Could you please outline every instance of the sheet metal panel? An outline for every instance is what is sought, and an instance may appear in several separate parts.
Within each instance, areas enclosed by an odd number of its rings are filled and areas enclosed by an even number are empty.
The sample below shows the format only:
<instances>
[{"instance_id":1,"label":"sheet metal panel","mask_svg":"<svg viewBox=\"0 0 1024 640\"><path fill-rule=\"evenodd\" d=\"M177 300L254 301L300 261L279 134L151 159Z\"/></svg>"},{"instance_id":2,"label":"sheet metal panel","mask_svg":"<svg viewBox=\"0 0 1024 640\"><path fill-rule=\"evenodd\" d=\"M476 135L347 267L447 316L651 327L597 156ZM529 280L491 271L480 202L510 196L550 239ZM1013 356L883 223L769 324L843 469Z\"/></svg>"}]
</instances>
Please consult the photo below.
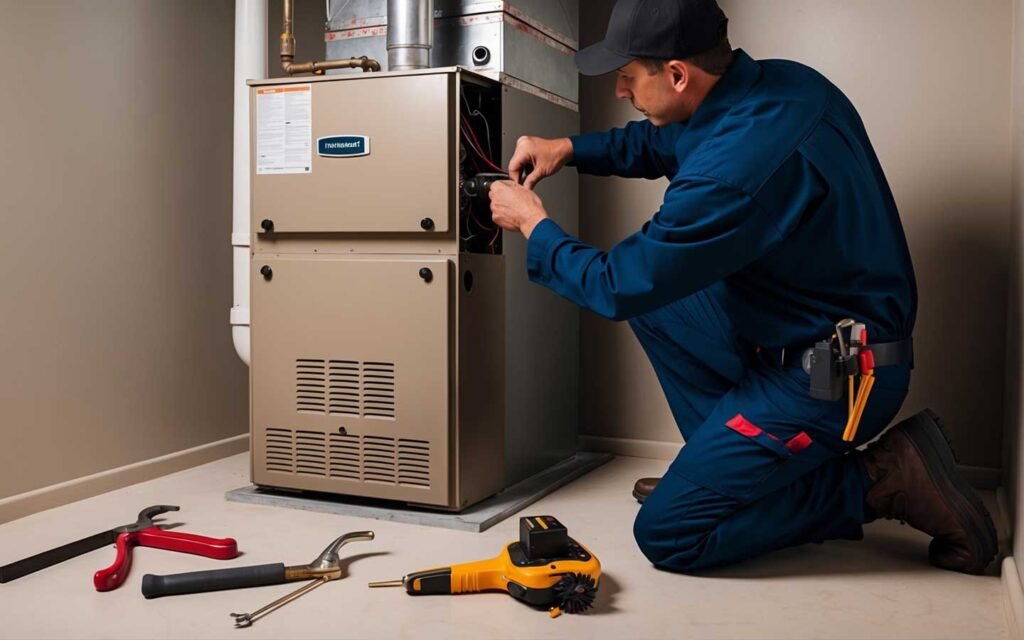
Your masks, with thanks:
<instances>
[{"instance_id":1,"label":"sheet metal panel","mask_svg":"<svg viewBox=\"0 0 1024 640\"><path fill-rule=\"evenodd\" d=\"M484 13L505 11L573 49L578 49L579 33L579 0L457 0L434 0L435 17L441 18L456 17ZM330 0L328 4L328 30L333 31L386 25L386 2L382 0Z\"/></svg>"}]
</instances>

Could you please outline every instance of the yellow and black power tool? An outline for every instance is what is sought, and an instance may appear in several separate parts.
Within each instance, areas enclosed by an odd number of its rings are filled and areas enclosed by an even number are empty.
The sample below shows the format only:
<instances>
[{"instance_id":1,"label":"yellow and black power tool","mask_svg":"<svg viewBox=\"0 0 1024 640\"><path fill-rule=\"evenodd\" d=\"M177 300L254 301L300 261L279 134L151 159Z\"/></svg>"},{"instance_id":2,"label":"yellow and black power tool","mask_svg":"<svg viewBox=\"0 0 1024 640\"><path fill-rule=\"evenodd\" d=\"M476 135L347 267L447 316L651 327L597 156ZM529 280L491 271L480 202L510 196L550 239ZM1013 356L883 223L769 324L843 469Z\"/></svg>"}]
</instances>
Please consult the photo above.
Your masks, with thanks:
<instances>
[{"instance_id":1,"label":"yellow and black power tool","mask_svg":"<svg viewBox=\"0 0 1024 640\"><path fill-rule=\"evenodd\" d=\"M414 572L399 580L371 583L370 588L403 586L410 595L458 594L500 590L531 606L550 610L552 617L565 613L580 613L592 607L600 580L600 563L590 551L568 536L567 528L552 516L532 516L520 518L520 539L507 545L497 557L486 560Z\"/></svg>"}]
</instances>

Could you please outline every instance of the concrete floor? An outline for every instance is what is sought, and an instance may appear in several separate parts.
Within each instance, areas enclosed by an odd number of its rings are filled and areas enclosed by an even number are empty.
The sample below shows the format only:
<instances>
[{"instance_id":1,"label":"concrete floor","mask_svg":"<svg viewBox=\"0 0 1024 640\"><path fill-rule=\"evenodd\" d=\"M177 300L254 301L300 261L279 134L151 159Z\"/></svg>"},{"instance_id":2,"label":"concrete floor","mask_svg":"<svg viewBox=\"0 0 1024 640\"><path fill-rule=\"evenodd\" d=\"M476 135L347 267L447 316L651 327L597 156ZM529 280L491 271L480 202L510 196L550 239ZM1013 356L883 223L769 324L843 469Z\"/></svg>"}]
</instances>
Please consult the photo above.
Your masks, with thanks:
<instances>
[{"instance_id":1,"label":"concrete floor","mask_svg":"<svg viewBox=\"0 0 1024 640\"><path fill-rule=\"evenodd\" d=\"M552 619L501 594L446 597L411 597L396 589L368 590L367 581L397 578L412 570L494 556L504 543L517 537L517 518L508 519L481 535L334 515L226 502L222 494L247 482L247 455L241 455L0 525L0 565L134 519L139 509L152 504L179 504L183 509L167 522L184 522L180 530L216 537L235 536L245 554L232 561L218 561L148 548L137 548L128 582L118 591L98 594L91 586L92 573L113 561L113 549L99 550L0 587L0 638L468 638L611 638L786 638L950 638L975 640L1009 638L998 576L965 576L931 568L925 561L927 537L890 521L870 525L864 542L836 542L782 551L744 565L695 576L674 575L652 569L633 544L630 528L637 506L628 493L635 477L661 474L665 461L619 458L530 507L530 513L556 515L601 559L605 572L595 612ZM251 612L298 586L287 585L147 600L139 592L141 576L276 562L304 565L341 532L374 529L378 539L345 547L349 576L324 586L244 630L234 630L229 612Z\"/></svg>"}]
</instances>

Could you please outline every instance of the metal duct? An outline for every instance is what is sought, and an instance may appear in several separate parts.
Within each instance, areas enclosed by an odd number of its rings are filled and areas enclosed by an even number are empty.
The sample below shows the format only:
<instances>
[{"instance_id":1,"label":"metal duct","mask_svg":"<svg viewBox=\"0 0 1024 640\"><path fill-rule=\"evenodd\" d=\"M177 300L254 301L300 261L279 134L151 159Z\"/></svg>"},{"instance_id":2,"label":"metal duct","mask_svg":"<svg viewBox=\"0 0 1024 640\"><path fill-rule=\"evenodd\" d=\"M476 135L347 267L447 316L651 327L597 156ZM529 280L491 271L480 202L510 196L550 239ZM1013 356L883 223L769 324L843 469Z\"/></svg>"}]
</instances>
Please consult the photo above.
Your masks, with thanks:
<instances>
[{"instance_id":1,"label":"metal duct","mask_svg":"<svg viewBox=\"0 0 1024 640\"><path fill-rule=\"evenodd\" d=\"M388 23L387 40L389 71L421 69L429 68L433 31L433 0L387 0L387 17Z\"/></svg>"}]
</instances>

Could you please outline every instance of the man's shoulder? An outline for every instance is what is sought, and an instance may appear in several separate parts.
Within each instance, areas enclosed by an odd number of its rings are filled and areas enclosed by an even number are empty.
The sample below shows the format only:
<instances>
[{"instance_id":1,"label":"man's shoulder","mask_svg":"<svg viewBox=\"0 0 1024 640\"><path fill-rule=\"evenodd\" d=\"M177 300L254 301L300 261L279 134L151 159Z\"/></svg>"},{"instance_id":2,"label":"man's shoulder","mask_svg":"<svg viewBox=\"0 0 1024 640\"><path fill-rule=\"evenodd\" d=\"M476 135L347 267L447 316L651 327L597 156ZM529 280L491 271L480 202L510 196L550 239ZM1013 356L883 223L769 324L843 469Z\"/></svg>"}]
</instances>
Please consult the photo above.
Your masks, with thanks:
<instances>
[{"instance_id":1,"label":"man's shoulder","mask_svg":"<svg viewBox=\"0 0 1024 640\"><path fill-rule=\"evenodd\" d=\"M823 118L835 87L822 74L803 64L785 60L758 61L762 72L757 81L743 97L724 114L709 137L681 164L680 172L709 177L734 185L751 194L756 193L784 162L795 153Z\"/></svg>"}]
</instances>

